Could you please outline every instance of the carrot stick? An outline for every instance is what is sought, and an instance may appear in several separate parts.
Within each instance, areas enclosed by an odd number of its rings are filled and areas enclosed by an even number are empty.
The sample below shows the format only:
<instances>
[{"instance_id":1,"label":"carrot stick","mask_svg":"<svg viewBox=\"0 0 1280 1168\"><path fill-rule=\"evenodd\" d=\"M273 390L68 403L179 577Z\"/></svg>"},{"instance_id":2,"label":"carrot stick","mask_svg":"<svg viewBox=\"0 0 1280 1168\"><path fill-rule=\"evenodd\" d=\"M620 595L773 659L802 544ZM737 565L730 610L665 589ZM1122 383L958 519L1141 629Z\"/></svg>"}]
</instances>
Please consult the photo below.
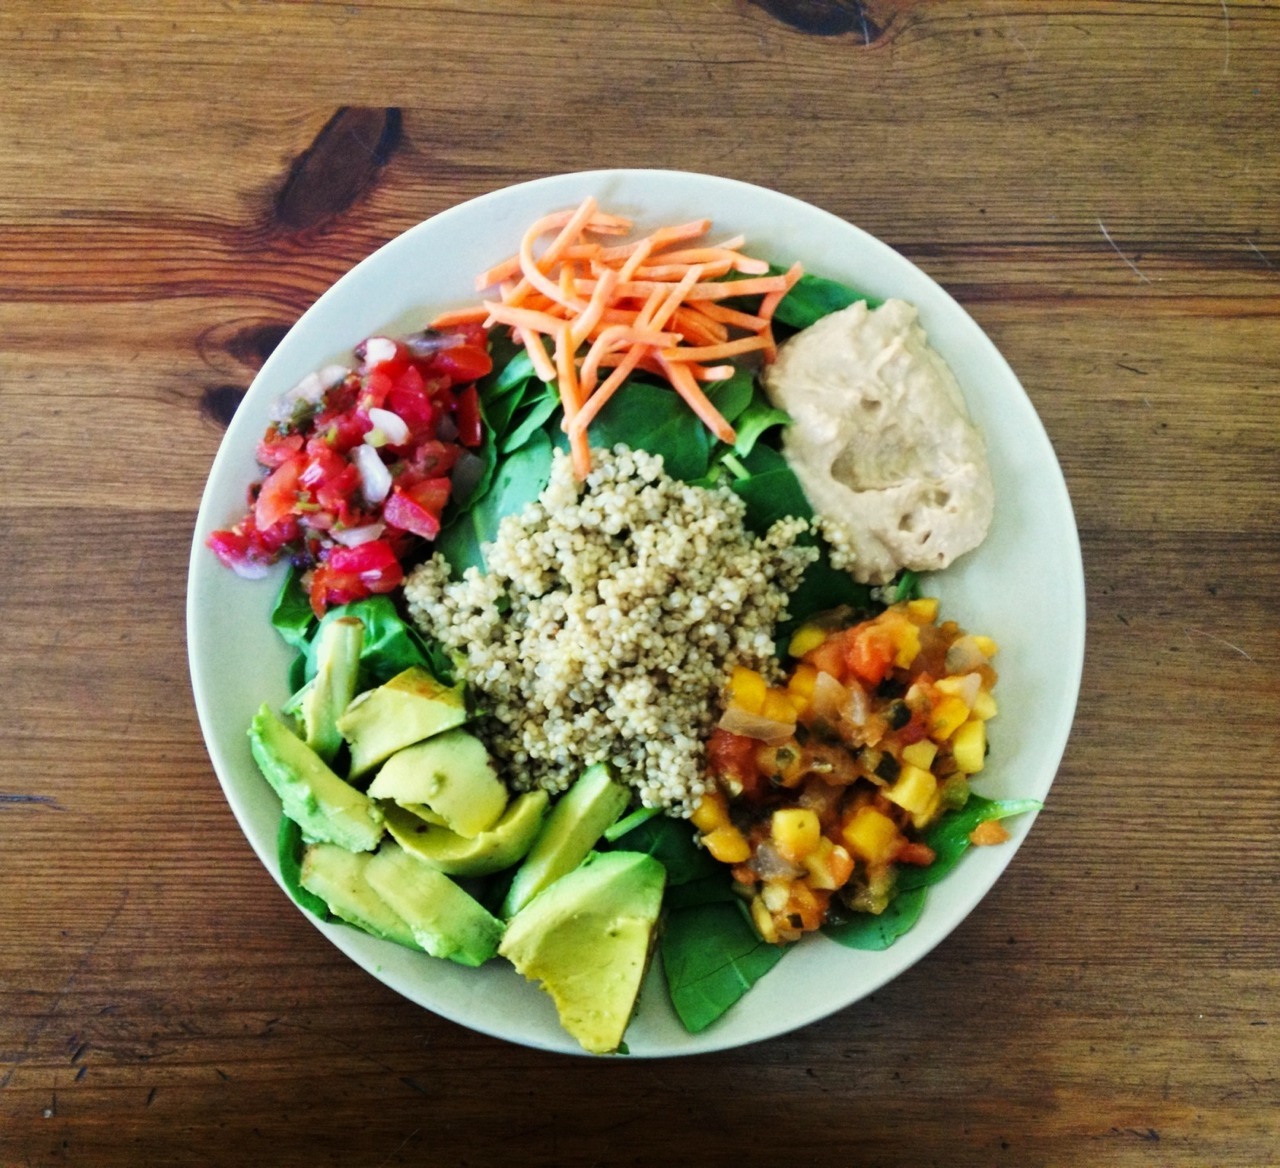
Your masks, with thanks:
<instances>
[{"instance_id":1,"label":"carrot stick","mask_svg":"<svg viewBox=\"0 0 1280 1168\"><path fill-rule=\"evenodd\" d=\"M432 318L428 327L435 329L446 328L463 324L484 323L488 316L487 309L482 305L478 307L453 309L445 311Z\"/></svg>"},{"instance_id":2,"label":"carrot stick","mask_svg":"<svg viewBox=\"0 0 1280 1168\"><path fill-rule=\"evenodd\" d=\"M744 253L741 235L713 245L700 242L712 226L709 218L661 227L626 243L604 244L598 237L629 233L631 221L601 211L591 196L576 207L540 217L523 233L517 254L492 266L477 276L478 289L495 288L479 307L442 314L432 323L472 323L507 327L526 349L539 378L558 386L575 474L584 479L591 467L588 426L637 369L663 377L718 439L733 442L734 430L699 385L732 377L736 369L726 359L760 350L768 362L776 353L771 321L778 304L801 273L797 264L785 276L769 275L769 264ZM728 307L720 301L759 296L761 305L754 313ZM730 272L746 278L725 281Z\"/></svg>"},{"instance_id":3,"label":"carrot stick","mask_svg":"<svg viewBox=\"0 0 1280 1168\"><path fill-rule=\"evenodd\" d=\"M706 396L698 384L696 379L685 363L668 362L660 356L659 360L674 388L709 429L723 442L731 444L735 441L735 431Z\"/></svg>"},{"instance_id":4,"label":"carrot stick","mask_svg":"<svg viewBox=\"0 0 1280 1168\"><path fill-rule=\"evenodd\" d=\"M660 355L665 362L700 362L731 357L766 348L769 342L767 338L760 335L755 335L721 343L699 347L681 346L661 350Z\"/></svg>"}]
</instances>

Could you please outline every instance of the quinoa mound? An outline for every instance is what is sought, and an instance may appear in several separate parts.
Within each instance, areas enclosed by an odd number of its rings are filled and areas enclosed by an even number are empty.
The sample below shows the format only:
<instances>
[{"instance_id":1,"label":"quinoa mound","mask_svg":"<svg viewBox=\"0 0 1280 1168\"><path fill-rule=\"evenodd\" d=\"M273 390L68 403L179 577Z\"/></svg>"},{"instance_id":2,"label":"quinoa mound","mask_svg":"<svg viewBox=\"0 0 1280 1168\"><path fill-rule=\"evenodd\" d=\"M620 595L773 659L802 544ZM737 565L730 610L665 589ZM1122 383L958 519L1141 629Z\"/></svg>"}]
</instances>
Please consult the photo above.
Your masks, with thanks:
<instances>
[{"instance_id":1,"label":"quinoa mound","mask_svg":"<svg viewBox=\"0 0 1280 1168\"><path fill-rule=\"evenodd\" d=\"M663 473L662 457L621 447L593 453L593 470L582 484L575 479L569 458L557 452L547 487L535 503L501 521L495 542L485 547L488 575L471 567L455 582L445 559L436 555L412 572L404 588L410 614L421 629L451 651L479 712L475 726L514 789L565 790L591 763L608 762L646 805L687 816L705 791L704 744L715 720L715 702L733 664L770 668L774 625L786 615L787 597L818 552L795 541L810 525L800 518L779 519L761 539L744 527L745 505L730 489L693 487Z\"/></svg>"}]
</instances>

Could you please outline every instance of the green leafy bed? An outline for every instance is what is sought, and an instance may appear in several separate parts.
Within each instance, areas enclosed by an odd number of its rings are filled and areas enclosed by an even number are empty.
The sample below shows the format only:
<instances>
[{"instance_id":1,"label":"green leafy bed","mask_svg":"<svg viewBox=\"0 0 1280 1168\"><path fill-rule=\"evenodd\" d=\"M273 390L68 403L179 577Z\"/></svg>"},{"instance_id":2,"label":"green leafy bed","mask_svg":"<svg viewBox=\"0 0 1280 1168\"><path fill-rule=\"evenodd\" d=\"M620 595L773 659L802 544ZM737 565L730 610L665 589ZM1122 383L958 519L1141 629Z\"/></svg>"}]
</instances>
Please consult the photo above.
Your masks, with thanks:
<instances>
[{"instance_id":1,"label":"green leafy bed","mask_svg":"<svg viewBox=\"0 0 1280 1168\"><path fill-rule=\"evenodd\" d=\"M697 846L688 823L642 810L615 825L604 845L651 853L665 865L668 875L659 953L672 1005L685 1027L696 1034L712 1024L789 951L760 940L725 868ZM737 433L732 447L716 440L670 389L640 373L605 406L591 427L592 446L628 445L663 455L666 473L700 486L726 485L745 501L747 526L760 535L784 515L812 518L811 507L779 448L779 435L788 418L769 404L750 369L741 367L731 379L708 386L708 395ZM526 352L496 335L491 343L495 370L478 385L486 428L479 475L472 490L452 502L434 549L448 560L456 577L469 567L484 568L483 545L495 538L500 520L537 498L548 482L554 450L567 448L555 385L540 381ZM846 947L869 951L886 949L915 925L924 908L928 888L951 872L969 846L969 834L978 824L1039 808L1036 800L993 801L972 794L963 808L948 813L921 837L938 856L930 867L901 870L889 905L881 914L851 913L828 921L823 933ZM359 689L374 687L410 666L422 666L449 684L453 667L446 653L403 619L394 602L383 595L333 609L323 619L357 615L366 625ZM870 589L831 567L828 550L819 542L820 554L791 598L789 620L777 628L776 641L784 646L795 626L811 614L844 604L868 616L880 607ZM295 573L288 575L272 616L277 632L298 652L289 674L291 692L297 693L314 672L313 648L319 626ZM774 325L779 339L866 296L841 284L806 274L779 304ZM303 842L298 827L283 817L279 837L279 860L286 887L301 906L330 921L326 904L302 888L298 877ZM506 889L496 876L468 887L484 904L497 905ZM910 595L915 581L907 574L899 583L900 596Z\"/></svg>"}]
</instances>

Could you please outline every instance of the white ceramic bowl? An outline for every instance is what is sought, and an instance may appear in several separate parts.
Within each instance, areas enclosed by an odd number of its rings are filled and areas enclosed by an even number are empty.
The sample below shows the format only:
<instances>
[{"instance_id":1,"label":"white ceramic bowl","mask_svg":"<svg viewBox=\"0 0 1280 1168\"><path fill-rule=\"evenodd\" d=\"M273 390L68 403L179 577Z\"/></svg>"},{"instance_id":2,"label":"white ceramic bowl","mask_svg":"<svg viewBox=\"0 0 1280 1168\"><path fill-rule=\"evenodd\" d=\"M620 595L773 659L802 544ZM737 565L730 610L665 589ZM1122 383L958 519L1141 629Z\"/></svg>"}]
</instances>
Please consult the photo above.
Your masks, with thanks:
<instances>
[{"instance_id":1,"label":"white ceramic bowl","mask_svg":"<svg viewBox=\"0 0 1280 1168\"><path fill-rule=\"evenodd\" d=\"M913 301L932 342L952 367L987 438L997 493L996 517L988 540L960 563L926 581L928 592L941 596L945 615L999 640L1000 716L992 725L992 755L977 790L990 797L1046 797L1062 756L1074 714L1083 660L1085 618L1082 562L1069 497L1055 455L1033 407L1008 364L968 314L930 278L885 244L826 212L780 193L713 176L669 171L609 170L556 176L502 189L443 212L394 239L346 274L305 313L261 369L229 428L213 465L199 511L190 562L187 618L190 664L198 714L214 767L237 819L260 859L279 881L275 842L281 806L250 758L245 729L261 701L278 707L287 697L286 670L291 654L269 626L269 613L281 576L245 582L221 566L203 544L209 533L241 517L247 485L257 472L253 453L273 398L374 331L420 323L435 310L475 302L474 275L515 250L522 231L534 218L595 195L604 209L634 217L639 228L710 215L717 233L746 235L747 250L780 263L801 260L807 271L839 279L878 297ZM1011 820L1012 840L1004 846L972 850L956 871L930 891L922 919L886 952L854 952L820 936L807 938L723 1018L699 1036L685 1033L666 1000L660 969L652 970L627 1040L631 1056L668 1056L728 1048L777 1036L854 1003L916 963L958 925L990 889L1030 830L1034 815ZM578 1047L560 1028L550 999L499 959L478 970L423 956L342 926L322 925L309 916L333 943L374 976L418 1004L467 1027L529 1046L577 1053Z\"/></svg>"}]
</instances>

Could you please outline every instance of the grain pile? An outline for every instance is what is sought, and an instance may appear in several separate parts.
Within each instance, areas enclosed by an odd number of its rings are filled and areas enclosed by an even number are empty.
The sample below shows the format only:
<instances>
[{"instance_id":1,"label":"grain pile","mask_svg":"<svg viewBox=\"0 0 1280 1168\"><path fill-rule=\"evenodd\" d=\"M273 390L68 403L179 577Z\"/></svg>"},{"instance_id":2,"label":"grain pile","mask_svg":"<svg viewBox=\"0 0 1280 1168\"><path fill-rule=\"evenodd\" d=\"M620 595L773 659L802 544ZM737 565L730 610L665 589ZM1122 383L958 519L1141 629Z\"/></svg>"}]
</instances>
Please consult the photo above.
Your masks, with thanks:
<instances>
[{"instance_id":1,"label":"grain pile","mask_svg":"<svg viewBox=\"0 0 1280 1168\"><path fill-rule=\"evenodd\" d=\"M513 788L563 790L592 762L608 761L647 805L687 815L704 791L703 745L715 718L714 702L733 664L768 668L774 627L815 550L795 543L808 524L800 519L779 520L762 539L744 527L744 503L729 490L695 488L663 474L661 457L620 447L593 453L593 471L583 483L576 482L569 459L557 453L548 486L536 503L502 521L496 541L486 549L487 575L471 568L456 582L439 555L417 568L405 585L410 614L422 630L454 653L480 714L476 724Z\"/></svg>"}]
</instances>

